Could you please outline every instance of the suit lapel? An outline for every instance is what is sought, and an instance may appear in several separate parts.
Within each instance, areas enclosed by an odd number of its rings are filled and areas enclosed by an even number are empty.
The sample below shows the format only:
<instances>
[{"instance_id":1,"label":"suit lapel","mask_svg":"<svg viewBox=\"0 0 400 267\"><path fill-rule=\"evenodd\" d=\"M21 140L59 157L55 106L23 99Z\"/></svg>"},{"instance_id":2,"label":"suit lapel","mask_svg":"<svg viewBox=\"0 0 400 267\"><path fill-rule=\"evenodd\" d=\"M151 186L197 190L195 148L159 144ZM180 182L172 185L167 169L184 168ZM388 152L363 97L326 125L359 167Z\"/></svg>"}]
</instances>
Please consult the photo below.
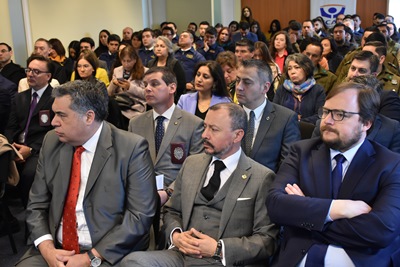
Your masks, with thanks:
<instances>
[{"instance_id":1,"label":"suit lapel","mask_svg":"<svg viewBox=\"0 0 400 267\"><path fill-rule=\"evenodd\" d=\"M208 170L208 166L211 161L211 156L204 154L203 153L203 157L201 161L197 162L191 166L187 166L189 169L189 171L186 171L184 175L187 175L187 172L189 172L197 175L188 175L190 178L185 180L185 183L182 183L181 194L182 211L181 214L188 216L183 216L182 221L183 225L183 229L187 229L192 211L196 195L200 191L202 186L204 182L204 179Z\"/></svg>"},{"instance_id":2,"label":"suit lapel","mask_svg":"<svg viewBox=\"0 0 400 267\"><path fill-rule=\"evenodd\" d=\"M272 104L268 101L267 101L258 129L251 154L251 158L254 158L255 155L258 151L264 138L271 126L272 122L275 118L275 109Z\"/></svg>"},{"instance_id":3,"label":"suit lapel","mask_svg":"<svg viewBox=\"0 0 400 267\"><path fill-rule=\"evenodd\" d=\"M147 139L149 146L149 150L152 161L155 166L156 157L155 148L155 142L154 138L155 130L153 115L153 110L149 110L145 115L144 125L144 136L148 136L149 138Z\"/></svg>"},{"instance_id":4,"label":"suit lapel","mask_svg":"<svg viewBox=\"0 0 400 267\"><path fill-rule=\"evenodd\" d=\"M55 217L55 224L60 222L63 211L64 204L66 197L70 181L71 170L72 160L74 152L73 147L69 145L64 144L60 150L59 160L60 176L61 177L57 177L60 183L57 187L54 192L55 195L61 195L62 197L55 198L61 201L58 206L60 207L59 212Z\"/></svg>"},{"instance_id":5,"label":"suit lapel","mask_svg":"<svg viewBox=\"0 0 400 267\"><path fill-rule=\"evenodd\" d=\"M100 135L93 160L90 170L84 197L86 198L88 194L98 178L106 163L111 154L108 150L112 145L111 134L111 129L109 124L103 121L103 128Z\"/></svg>"},{"instance_id":6,"label":"suit lapel","mask_svg":"<svg viewBox=\"0 0 400 267\"><path fill-rule=\"evenodd\" d=\"M320 144L320 146L316 149L311 152L311 161L307 164L312 164L313 173L310 178L310 183L307 183L307 181L303 181L306 185L309 191L314 190L311 192L305 192L306 195L311 195L322 198L331 197L332 193L331 178L331 166L330 151L328 147L324 144ZM314 186L318 184L318 187Z\"/></svg>"},{"instance_id":7,"label":"suit lapel","mask_svg":"<svg viewBox=\"0 0 400 267\"><path fill-rule=\"evenodd\" d=\"M248 182L251 177L251 166L246 156L242 150L242 152L236 170L234 171L229 179L232 179L231 184L227 193L224 203L222 211L219 229L218 238L220 238L223 234L231 216L233 210L237 202L237 200L243 191Z\"/></svg>"},{"instance_id":8,"label":"suit lapel","mask_svg":"<svg viewBox=\"0 0 400 267\"><path fill-rule=\"evenodd\" d=\"M374 163L376 159L372 156L376 153L371 144L368 140L365 140L357 152L352 161L346 173L339 191L338 198L342 199L347 198L351 198L352 193L358 185L360 180L365 176L365 172L368 171L370 165Z\"/></svg>"},{"instance_id":9,"label":"suit lapel","mask_svg":"<svg viewBox=\"0 0 400 267\"><path fill-rule=\"evenodd\" d=\"M182 111L177 108L175 108L170 120L168 124L168 126L163 138L162 142L160 146L159 152L155 161L154 165L156 165L164 153L165 153L166 149L168 149L172 139L175 135L180 125L182 117Z\"/></svg>"}]
</instances>

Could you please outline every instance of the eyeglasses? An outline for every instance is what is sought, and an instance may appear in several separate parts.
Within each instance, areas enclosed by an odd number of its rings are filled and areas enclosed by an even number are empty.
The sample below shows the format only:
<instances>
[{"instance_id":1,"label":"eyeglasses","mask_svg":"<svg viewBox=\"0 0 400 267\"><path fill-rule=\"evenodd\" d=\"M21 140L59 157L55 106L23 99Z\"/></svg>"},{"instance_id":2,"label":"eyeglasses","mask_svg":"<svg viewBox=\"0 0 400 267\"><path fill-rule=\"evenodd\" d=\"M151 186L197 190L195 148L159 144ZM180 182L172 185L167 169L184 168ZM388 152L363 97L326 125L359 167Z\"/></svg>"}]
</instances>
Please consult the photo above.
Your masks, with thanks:
<instances>
[{"instance_id":1,"label":"eyeglasses","mask_svg":"<svg viewBox=\"0 0 400 267\"><path fill-rule=\"evenodd\" d=\"M43 71L36 69L27 68L26 67L25 72L27 75L30 71L31 72L35 75L37 76L43 73L50 73L47 71Z\"/></svg>"},{"instance_id":2,"label":"eyeglasses","mask_svg":"<svg viewBox=\"0 0 400 267\"><path fill-rule=\"evenodd\" d=\"M331 116L334 121L341 121L345 118L349 117L349 115L361 114L356 112L351 112L340 110L332 110L324 108L320 108L318 111L318 114L319 118L324 119L331 113Z\"/></svg>"},{"instance_id":3,"label":"eyeglasses","mask_svg":"<svg viewBox=\"0 0 400 267\"><path fill-rule=\"evenodd\" d=\"M10 50L3 49L1 50L0 51L2 53L10 52Z\"/></svg>"}]
</instances>

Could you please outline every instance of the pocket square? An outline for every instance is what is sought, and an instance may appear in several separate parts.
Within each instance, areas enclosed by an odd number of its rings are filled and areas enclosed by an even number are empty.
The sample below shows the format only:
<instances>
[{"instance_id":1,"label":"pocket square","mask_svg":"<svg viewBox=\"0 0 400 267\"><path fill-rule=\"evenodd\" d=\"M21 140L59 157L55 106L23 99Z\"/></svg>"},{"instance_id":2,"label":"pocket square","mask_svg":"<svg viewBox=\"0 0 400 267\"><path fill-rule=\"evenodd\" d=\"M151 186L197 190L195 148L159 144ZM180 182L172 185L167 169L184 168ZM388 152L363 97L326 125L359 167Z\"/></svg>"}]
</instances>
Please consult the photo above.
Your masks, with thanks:
<instances>
[{"instance_id":1,"label":"pocket square","mask_svg":"<svg viewBox=\"0 0 400 267\"><path fill-rule=\"evenodd\" d=\"M242 201L249 200L252 198L238 198L237 201Z\"/></svg>"}]
</instances>

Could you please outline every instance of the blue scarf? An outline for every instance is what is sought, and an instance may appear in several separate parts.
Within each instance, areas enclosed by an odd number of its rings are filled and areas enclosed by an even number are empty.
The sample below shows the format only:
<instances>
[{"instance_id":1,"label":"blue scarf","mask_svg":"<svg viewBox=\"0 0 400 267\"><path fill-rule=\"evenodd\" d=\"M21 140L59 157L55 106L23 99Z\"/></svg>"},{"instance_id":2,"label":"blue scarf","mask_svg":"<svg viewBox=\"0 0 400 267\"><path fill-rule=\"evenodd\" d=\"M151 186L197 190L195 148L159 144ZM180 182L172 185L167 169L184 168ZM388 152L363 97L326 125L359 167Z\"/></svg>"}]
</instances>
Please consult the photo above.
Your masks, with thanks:
<instances>
[{"instance_id":1,"label":"blue scarf","mask_svg":"<svg viewBox=\"0 0 400 267\"><path fill-rule=\"evenodd\" d=\"M306 80L306 81L299 85L294 84L290 79L286 79L283 84L283 87L288 91L292 93L299 94L303 94L305 93L316 84L316 82L314 78L310 78Z\"/></svg>"}]
</instances>

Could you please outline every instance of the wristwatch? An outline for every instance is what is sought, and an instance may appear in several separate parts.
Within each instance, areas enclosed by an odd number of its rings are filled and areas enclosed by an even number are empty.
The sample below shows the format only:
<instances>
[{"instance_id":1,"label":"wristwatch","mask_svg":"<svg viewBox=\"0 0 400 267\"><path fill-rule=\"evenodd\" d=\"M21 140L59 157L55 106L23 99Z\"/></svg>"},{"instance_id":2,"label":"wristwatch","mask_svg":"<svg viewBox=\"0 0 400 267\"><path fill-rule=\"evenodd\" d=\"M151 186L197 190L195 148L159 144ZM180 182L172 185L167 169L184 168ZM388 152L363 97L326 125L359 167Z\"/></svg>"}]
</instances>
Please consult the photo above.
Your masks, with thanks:
<instances>
[{"instance_id":1,"label":"wristwatch","mask_svg":"<svg viewBox=\"0 0 400 267\"><path fill-rule=\"evenodd\" d=\"M221 261L222 257L222 242L220 239L217 243L217 246L216 251L215 251L213 256L212 257L213 259L217 261Z\"/></svg>"},{"instance_id":2,"label":"wristwatch","mask_svg":"<svg viewBox=\"0 0 400 267\"><path fill-rule=\"evenodd\" d=\"M97 257L93 254L91 250L87 251L87 252L90 259L90 266L92 267L96 267L100 266L102 262L101 258Z\"/></svg>"}]
</instances>

